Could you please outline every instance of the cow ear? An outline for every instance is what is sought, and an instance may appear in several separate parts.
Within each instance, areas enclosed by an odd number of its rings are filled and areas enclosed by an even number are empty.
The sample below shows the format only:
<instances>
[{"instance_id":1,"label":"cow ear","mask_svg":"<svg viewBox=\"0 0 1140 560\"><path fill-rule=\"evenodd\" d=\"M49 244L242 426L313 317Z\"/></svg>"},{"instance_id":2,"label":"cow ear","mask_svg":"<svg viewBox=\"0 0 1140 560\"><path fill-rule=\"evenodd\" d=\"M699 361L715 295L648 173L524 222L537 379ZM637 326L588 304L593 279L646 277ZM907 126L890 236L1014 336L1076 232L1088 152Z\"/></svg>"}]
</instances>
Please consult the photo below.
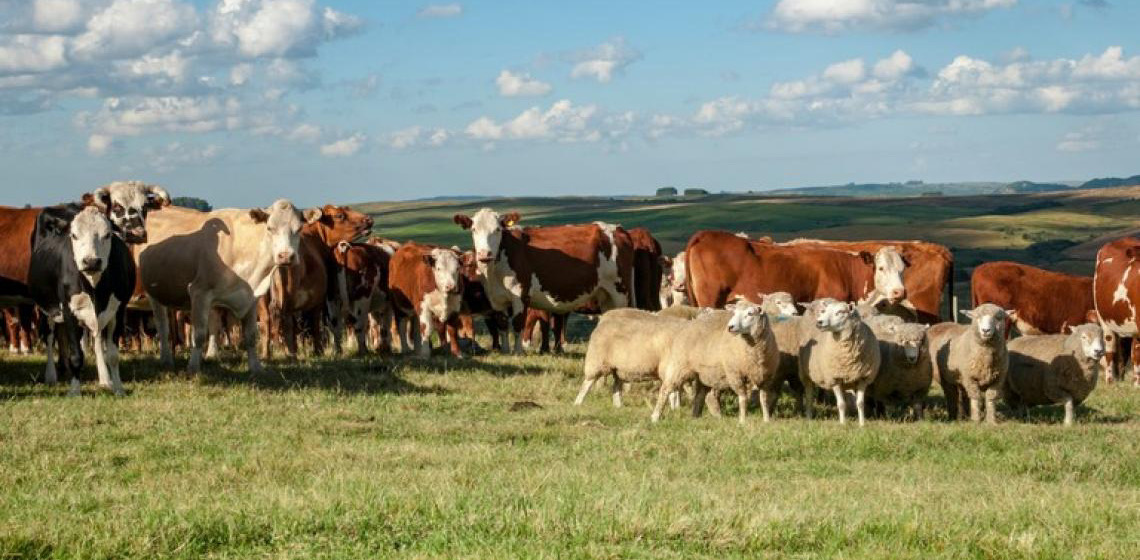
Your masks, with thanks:
<instances>
[{"instance_id":1,"label":"cow ear","mask_svg":"<svg viewBox=\"0 0 1140 560\"><path fill-rule=\"evenodd\" d=\"M147 185L144 190L147 196L147 203L146 205L148 209L160 209L164 207L169 206L172 202L171 198L167 191L161 187L156 185Z\"/></svg>"},{"instance_id":2,"label":"cow ear","mask_svg":"<svg viewBox=\"0 0 1140 560\"><path fill-rule=\"evenodd\" d=\"M904 267L911 267L911 261L904 255L900 252L900 257L904 265Z\"/></svg>"},{"instance_id":3,"label":"cow ear","mask_svg":"<svg viewBox=\"0 0 1140 560\"><path fill-rule=\"evenodd\" d=\"M430 254L424 254L422 258L426 264L430 267L435 267L435 257Z\"/></svg>"},{"instance_id":4,"label":"cow ear","mask_svg":"<svg viewBox=\"0 0 1140 560\"><path fill-rule=\"evenodd\" d=\"M68 231L70 226L69 222L57 216L45 213L40 216L42 216L42 223L45 229L50 232L57 235L65 235Z\"/></svg>"},{"instance_id":5,"label":"cow ear","mask_svg":"<svg viewBox=\"0 0 1140 560\"><path fill-rule=\"evenodd\" d=\"M1128 248L1125 252L1126 256L1131 259L1137 258L1137 256L1140 256L1140 246L1135 246Z\"/></svg>"},{"instance_id":6,"label":"cow ear","mask_svg":"<svg viewBox=\"0 0 1140 560\"><path fill-rule=\"evenodd\" d=\"M453 221L463 229L467 230L471 228L473 223L472 219L470 217L463 214L455 214L453 217Z\"/></svg>"},{"instance_id":7,"label":"cow ear","mask_svg":"<svg viewBox=\"0 0 1140 560\"><path fill-rule=\"evenodd\" d=\"M500 222L503 227L512 227L520 221L521 217L518 212L510 212L500 217Z\"/></svg>"},{"instance_id":8,"label":"cow ear","mask_svg":"<svg viewBox=\"0 0 1140 560\"><path fill-rule=\"evenodd\" d=\"M254 208L249 211L250 217L257 223L264 223L268 221L270 216L268 212L260 208Z\"/></svg>"},{"instance_id":9,"label":"cow ear","mask_svg":"<svg viewBox=\"0 0 1140 560\"><path fill-rule=\"evenodd\" d=\"M312 224L316 222L321 219L324 214L321 208L311 208L303 211L302 214L303 219L306 224Z\"/></svg>"},{"instance_id":10,"label":"cow ear","mask_svg":"<svg viewBox=\"0 0 1140 560\"><path fill-rule=\"evenodd\" d=\"M88 206L94 206L106 214L111 204L110 190L106 187L100 187L91 193L88 193L83 196L83 203Z\"/></svg>"},{"instance_id":11,"label":"cow ear","mask_svg":"<svg viewBox=\"0 0 1140 560\"><path fill-rule=\"evenodd\" d=\"M1065 324L1062 328L1062 334L1071 334L1075 331L1072 325Z\"/></svg>"},{"instance_id":12,"label":"cow ear","mask_svg":"<svg viewBox=\"0 0 1140 560\"><path fill-rule=\"evenodd\" d=\"M872 265L874 264L874 255L866 251L860 251L859 256L865 264Z\"/></svg>"}]
</instances>

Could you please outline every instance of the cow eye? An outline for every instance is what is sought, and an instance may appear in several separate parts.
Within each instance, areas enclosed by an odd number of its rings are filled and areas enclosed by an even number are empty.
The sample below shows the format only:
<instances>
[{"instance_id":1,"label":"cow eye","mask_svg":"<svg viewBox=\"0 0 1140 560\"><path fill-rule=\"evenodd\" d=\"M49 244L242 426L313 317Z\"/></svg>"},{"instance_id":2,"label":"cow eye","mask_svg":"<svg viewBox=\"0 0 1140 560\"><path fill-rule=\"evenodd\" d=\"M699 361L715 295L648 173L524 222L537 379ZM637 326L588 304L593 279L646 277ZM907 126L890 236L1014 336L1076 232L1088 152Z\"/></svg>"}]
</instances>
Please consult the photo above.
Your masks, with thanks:
<instances>
[{"instance_id":1,"label":"cow eye","mask_svg":"<svg viewBox=\"0 0 1140 560\"><path fill-rule=\"evenodd\" d=\"M342 213L338 213L340 214L337 214L337 219L340 220L344 220L346 219L346 215Z\"/></svg>"},{"instance_id":2,"label":"cow eye","mask_svg":"<svg viewBox=\"0 0 1140 560\"><path fill-rule=\"evenodd\" d=\"M72 240L78 240L78 236L76 234L72 233L70 236Z\"/></svg>"}]
</instances>

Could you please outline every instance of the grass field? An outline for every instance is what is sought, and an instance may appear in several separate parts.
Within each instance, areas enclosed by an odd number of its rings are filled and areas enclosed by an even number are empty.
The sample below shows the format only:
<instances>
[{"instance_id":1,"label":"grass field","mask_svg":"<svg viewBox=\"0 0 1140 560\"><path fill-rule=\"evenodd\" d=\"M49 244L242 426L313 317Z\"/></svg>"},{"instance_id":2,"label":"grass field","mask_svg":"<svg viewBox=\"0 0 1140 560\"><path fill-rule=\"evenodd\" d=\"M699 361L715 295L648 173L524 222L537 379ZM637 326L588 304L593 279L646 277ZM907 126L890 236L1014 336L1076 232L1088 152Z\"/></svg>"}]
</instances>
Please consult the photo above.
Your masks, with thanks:
<instances>
[{"instance_id":1,"label":"grass field","mask_svg":"<svg viewBox=\"0 0 1140 560\"><path fill-rule=\"evenodd\" d=\"M597 387L583 407L570 405L580 383L581 340L566 357L494 355L459 361L439 355L431 360L314 358L297 363L272 362L268 373L250 376L234 355L194 376L161 370L151 357L131 357L122 365L130 396L119 399L87 390L83 398L64 398L66 388L35 385L43 359L0 357L0 558L814 558L1140 558L1140 390L1100 385L1072 428L1061 427L1058 407L1036 410L1031 421L1007 420L995 427L945 423L937 387L931 397L931 417L922 422L871 421L866 428L838 425L833 413L813 422L792 418L790 398L781 401L778 421L768 424L669 413L659 425L649 425L649 388L634 388L620 411L611 407L607 388ZM450 222L452 214L488 205L523 211L525 224L603 221L649 226L672 253L697 229L718 228L776 237L917 238L945 243L955 251L959 297L966 297L969 270L986 259L1009 258L1077 272L1092 270L1088 248L1116 232L1136 228L1140 190L1127 188L1053 195L894 199L780 199L742 195L663 203L651 200L537 199L356 205L377 217L376 233L387 237L468 245L469 235Z\"/></svg>"},{"instance_id":2,"label":"grass field","mask_svg":"<svg viewBox=\"0 0 1140 560\"><path fill-rule=\"evenodd\" d=\"M454 558L742 558L746 557L1135 558L1140 552L1140 393L1126 386L1099 387L1073 429L1061 427L1059 409L1038 409L1031 422L1006 421L996 427L945 423L935 395L933 417L921 423L871 421L866 428L837 425L833 413L820 421L791 420L791 399L781 400L779 420L766 425L753 416L744 428L731 419L668 414L658 426L648 423L649 388L633 389L623 410L610 407L607 388L597 388L582 408L570 405L580 381L580 343L565 357L488 356L462 362L440 356L429 361L316 359L296 364L273 363L271 373L250 377L234 356L196 376L161 372L148 357L123 364L130 396L87 395L64 399L65 387L47 388L29 382L43 364L35 359L5 360L1 389L4 420L0 428L0 558L364 558L396 556Z\"/></svg>"}]
</instances>

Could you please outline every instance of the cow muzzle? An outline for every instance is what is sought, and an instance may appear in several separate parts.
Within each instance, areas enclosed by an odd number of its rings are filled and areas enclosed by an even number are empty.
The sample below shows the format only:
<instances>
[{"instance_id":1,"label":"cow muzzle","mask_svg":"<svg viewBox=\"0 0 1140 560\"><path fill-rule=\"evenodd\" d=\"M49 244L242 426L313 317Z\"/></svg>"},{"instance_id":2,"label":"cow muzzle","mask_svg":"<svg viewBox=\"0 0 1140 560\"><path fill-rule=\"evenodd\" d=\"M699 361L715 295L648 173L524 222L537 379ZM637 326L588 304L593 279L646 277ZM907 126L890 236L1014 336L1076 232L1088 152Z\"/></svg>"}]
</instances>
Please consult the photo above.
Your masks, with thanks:
<instances>
[{"instance_id":1,"label":"cow muzzle","mask_svg":"<svg viewBox=\"0 0 1140 560\"><path fill-rule=\"evenodd\" d=\"M87 257L82 260L82 266L81 271L88 274L101 272L102 266L102 259L98 257Z\"/></svg>"},{"instance_id":2,"label":"cow muzzle","mask_svg":"<svg viewBox=\"0 0 1140 560\"><path fill-rule=\"evenodd\" d=\"M147 231L146 231L145 227L139 227L129 228L124 231L124 241L131 244L139 244L146 243L148 239Z\"/></svg>"},{"instance_id":3,"label":"cow muzzle","mask_svg":"<svg viewBox=\"0 0 1140 560\"><path fill-rule=\"evenodd\" d=\"M277 266L287 266L293 263L295 259L296 253L291 251L283 251L278 253L275 258L275 262Z\"/></svg>"},{"instance_id":4,"label":"cow muzzle","mask_svg":"<svg viewBox=\"0 0 1140 560\"><path fill-rule=\"evenodd\" d=\"M906 293L905 289L892 289L887 295L887 299L889 303L893 305L898 304L903 301L906 297Z\"/></svg>"}]
</instances>

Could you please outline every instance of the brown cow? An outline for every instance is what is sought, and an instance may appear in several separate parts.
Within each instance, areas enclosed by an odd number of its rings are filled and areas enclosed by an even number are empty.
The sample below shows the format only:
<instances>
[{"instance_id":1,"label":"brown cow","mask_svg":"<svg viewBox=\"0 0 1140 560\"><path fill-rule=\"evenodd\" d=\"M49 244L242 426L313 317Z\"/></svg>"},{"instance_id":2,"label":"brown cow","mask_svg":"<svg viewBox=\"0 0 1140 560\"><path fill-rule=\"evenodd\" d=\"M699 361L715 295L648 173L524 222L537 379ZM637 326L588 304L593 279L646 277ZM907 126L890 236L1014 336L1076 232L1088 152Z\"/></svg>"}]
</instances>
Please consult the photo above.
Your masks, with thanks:
<instances>
[{"instance_id":1,"label":"brown cow","mask_svg":"<svg viewBox=\"0 0 1140 560\"><path fill-rule=\"evenodd\" d=\"M484 285L494 308L509 315L515 335L514 352L522 353L521 333L527 308L531 307L555 313L573 312L592 300L602 311L630 305L633 269L633 247L628 233L617 225L601 224L517 228L518 213L502 215L484 207L471 217L460 214L454 215L454 222L471 231L479 269L484 276Z\"/></svg>"},{"instance_id":2,"label":"brown cow","mask_svg":"<svg viewBox=\"0 0 1140 560\"><path fill-rule=\"evenodd\" d=\"M350 241L371 231L373 220L366 215L343 206L326 205L321 210L320 218L302 227L297 259L292 264L278 268L274 275L271 288L259 305L263 332L276 326L280 331L290 357L297 356L297 342L296 333L298 321L302 317L312 339L314 353L319 356L323 351L323 324L329 302L335 302L334 326L335 350L339 354L341 344L340 315L341 307L339 291L335 289L339 268L335 259L335 249L340 242ZM269 357L270 332L263 333L262 356Z\"/></svg>"},{"instance_id":3,"label":"brown cow","mask_svg":"<svg viewBox=\"0 0 1140 560\"><path fill-rule=\"evenodd\" d=\"M405 243L392 256L389 267L389 289L404 352L411 346L422 357L430 356L431 348L430 343L431 335L438 330L445 332L453 355L462 357L457 335L462 285L460 270L460 256L456 250L414 243ZM410 318L413 325L418 325L417 334L410 343L406 338L408 330L405 326L405 321Z\"/></svg>"},{"instance_id":4,"label":"brown cow","mask_svg":"<svg viewBox=\"0 0 1140 560\"><path fill-rule=\"evenodd\" d=\"M643 310L656 311L661 309L660 297L663 273L663 252L660 244L651 234L647 228L637 227L628 231L630 237L633 244L634 255L633 264L633 289L634 299L633 306Z\"/></svg>"},{"instance_id":5,"label":"brown cow","mask_svg":"<svg viewBox=\"0 0 1140 560\"><path fill-rule=\"evenodd\" d=\"M1027 335L1061 334L1066 332L1066 327L1072 327L1088 322L1099 323L1093 299L1093 278L1060 273L1008 261L998 261L983 264L974 269L971 279L971 295L973 307L986 303L993 303L1004 308L1017 311L1015 325L1020 333ZM1104 329L1106 353L1105 375L1107 383L1113 380L1113 367L1116 350L1116 334Z\"/></svg>"},{"instance_id":6,"label":"brown cow","mask_svg":"<svg viewBox=\"0 0 1140 560\"><path fill-rule=\"evenodd\" d=\"M3 309L2 313L9 345L9 354L29 354L33 351L34 345L33 337L34 337L33 327L35 323L35 307L27 304Z\"/></svg>"},{"instance_id":7,"label":"brown cow","mask_svg":"<svg viewBox=\"0 0 1140 560\"><path fill-rule=\"evenodd\" d=\"M699 231L690 239L685 252L688 296L695 306L720 308L736 295L757 303L761 294L783 291L790 293L797 302L829 297L842 301L859 301L875 288L875 256L865 251L857 254L819 247L755 243L731 233L720 231Z\"/></svg>"},{"instance_id":8,"label":"brown cow","mask_svg":"<svg viewBox=\"0 0 1140 560\"><path fill-rule=\"evenodd\" d=\"M919 322L933 324L941 321L943 294L953 294L953 256L949 249L941 245L918 241L841 241L806 239L797 239L783 245L812 245L848 251L864 251L876 253L884 247L890 246L897 247L907 264L906 274L903 280L907 300L917 313Z\"/></svg>"},{"instance_id":9,"label":"brown cow","mask_svg":"<svg viewBox=\"0 0 1140 560\"><path fill-rule=\"evenodd\" d=\"M1118 338L1132 337L1131 356L1134 386L1140 387L1140 338L1138 330L1138 321L1137 307L1140 303L1140 265L1136 262L1140 254L1140 238L1126 237L1105 244L1098 252L1092 287L1095 306L1103 328L1115 334Z\"/></svg>"},{"instance_id":10,"label":"brown cow","mask_svg":"<svg viewBox=\"0 0 1140 560\"><path fill-rule=\"evenodd\" d=\"M484 317L484 323L492 342L492 350L506 351L509 343L500 339L500 333L505 336L508 330L507 321L505 315L494 310L487 296L482 277L478 270L475 252L472 250L461 253L461 273L463 277L463 292L459 317L460 325L458 335L461 342L465 341L471 352L481 351L475 340L474 317L479 316Z\"/></svg>"},{"instance_id":11,"label":"brown cow","mask_svg":"<svg viewBox=\"0 0 1140 560\"><path fill-rule=\"evenodd\" d=\"M346 323L353 328L357 344L357 353L363 356L368 350L367 336L372 321L382 325L390 325L392 321L392 309L388 291L388 278L390 261L392 254L383 248L365 243L340 242L333 254L341 270L340 274L347 318ZM379 334L379 339L374 345L377 352L391 352L391 330L383 327Z\"/></svg>"}]
</instances>

